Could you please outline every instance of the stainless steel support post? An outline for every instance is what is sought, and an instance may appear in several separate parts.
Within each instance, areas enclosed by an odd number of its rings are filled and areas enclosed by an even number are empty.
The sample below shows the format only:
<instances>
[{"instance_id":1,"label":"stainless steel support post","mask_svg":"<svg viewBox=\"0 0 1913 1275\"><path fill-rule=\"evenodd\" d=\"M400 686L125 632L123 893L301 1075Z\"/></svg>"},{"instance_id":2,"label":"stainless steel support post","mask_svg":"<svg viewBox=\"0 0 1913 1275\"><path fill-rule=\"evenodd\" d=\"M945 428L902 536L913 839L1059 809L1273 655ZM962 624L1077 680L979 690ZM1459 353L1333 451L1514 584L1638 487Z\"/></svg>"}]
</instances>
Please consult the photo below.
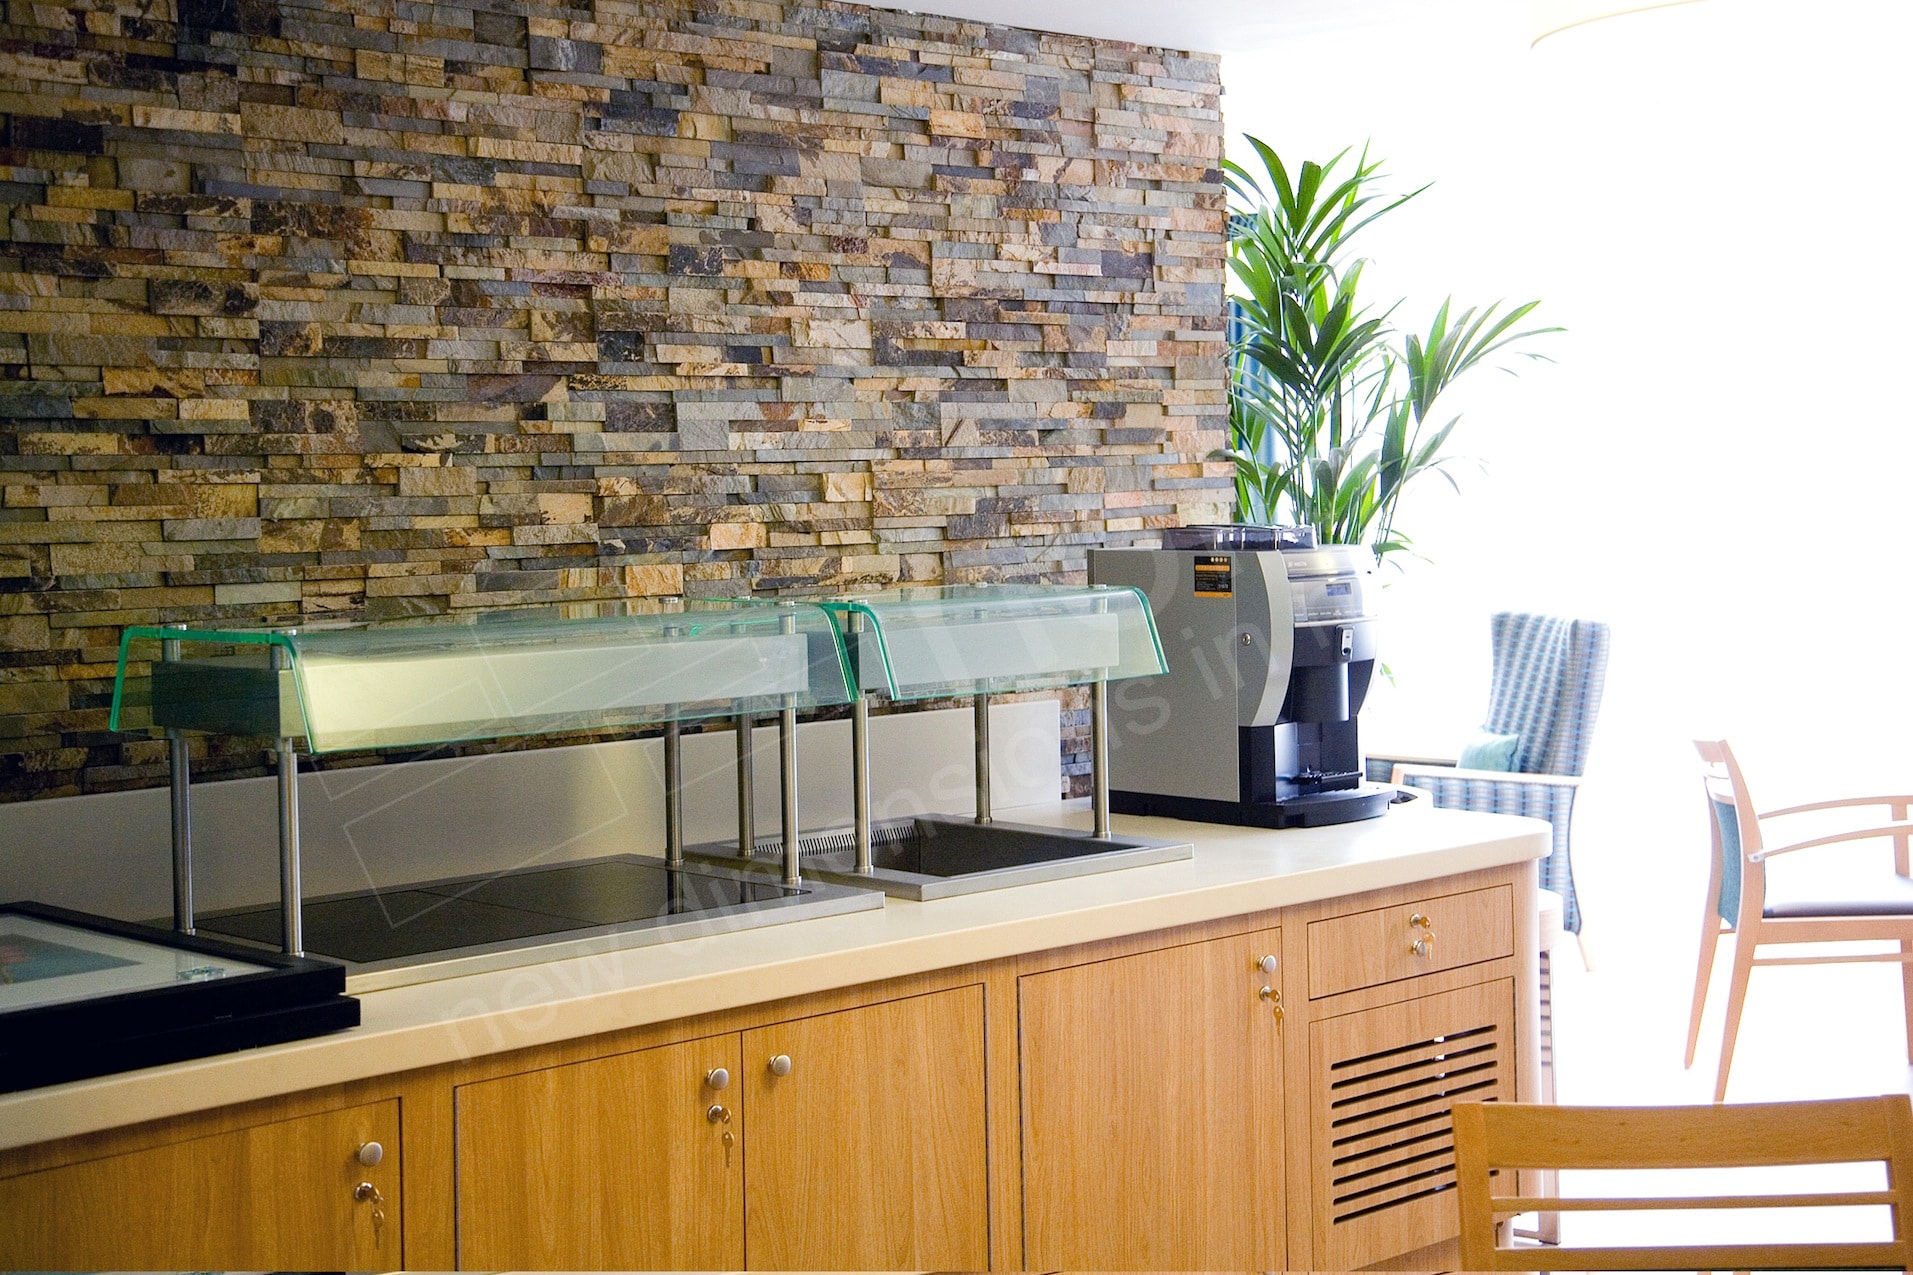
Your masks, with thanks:
<instances>
[{"instance_id":1,"label":"stainless steel support post","mask_svg":"<svg viewBox=\"0 0 1913 1275\"><path fill-rule=\"evenodd\" d=\"M681 733L680 722L673 720L665 722L663 738L664 804L666 863L672 867L682 867L684 860L682 813Z\"/></svg>"},{"instance_id":2,"label":"stainless steel support post","mask_svg":"<svg viewBox=\"0 0 1913 1275\"><path fill-rule=\"evenodd\" d=\"M797 716L795 706L787 704L779 713L778 732L780 751L780 786L783 849L784 853L783 882L788 887L797 887L801 881L796 734ZM796 633L796 618L793 612L782 617L780 628L784 633Z\"/></svg>"},{"instance_id":3,"label":"stainless steel support post","mask_svg":"<svg viewBox=\"0 0 1913 1275\"><path fill-rule=\"evenodd\" d=\"M797 777L796 732L796 712L794 708L786 708L779 713L778 734L780 750L780 791L782 810L782 834L784 858L783 878L786 886L798 886L801 877Z\"/></svg>"},{"instance_id":4,"label":"stainless steel support post","mask_svg":"<svg viewBox=\"0 0 1913 1275\"><path fill-rule=\"evenodd\" d=\"M736 752L738 851L739 858L749 859L755 851L754 813L754 722L751 714L740 714L735 717L735 746Z\"/></svg>"},{"instance_id":5,"label":"stainless steel support post","mask_svg":"<svg viewBox=\"0 0 1913 1275\"><path fill-rule=\"evenodd\" d=\"M190 935L196 932L193 892L193 862L191 841L190 778L190 760L188 743L183 732L175 727L165 731L168 742L171 800L174 923L177 931ZM162 661L173 662L181 658L181 643L177 640L166 640L161 643ZM182 623L166 627L183 630L188 626Z\"/></svg>"},{"instance_id":6,"label":"stainless steel support post","mask_svg":"<svg viewBox=\"0 0 1913 1275\"><path fill-rule=\"evenodd\" d=\"M860 656L852 661L854 684L851 708L852 770L854 838L854 872L866 875L872 873L872 849L868 733L868 701L861 683ZM865 630L866 618L862 612L852 611L849 618L853 640L858 641Z\"/></svg>"},{"instance_id":7,"label":"stainless steel support post","mask_svg":"<svg viewBox=\"0 0 1913 1275\"><path fill-rule=\"evenodd\" d=\"M979 824L992 823L989 720L990 694L980 693L973 697L973 729L975 748L975 822Z\"/></svg>"},{"instance_id":8,"label":"stainless steel support post","mask_svg":"<svg viewBox=\"0 0 1913 1275\"><path fill-rule=\"evenodd\" d=\"M277 741L282 927L282 946L287 955L304 956L302 910L297 761L294 737L279 737ZM271 646L273 669L282 671L290 666L290 655L284 647Z\"/></svg>"},{"instance_id":9,"label":"stainless steel support post","mask_svg":"<svg viewBox=\"0 0 1913 1275\"><path fill-rule=\"evenodd\" d=\"M1090 684L1091 805L1094 839L1110 838L1110 815L1107 724L1108 684L1106 680L1098 680Z\"/></svg>"}]
</instances>

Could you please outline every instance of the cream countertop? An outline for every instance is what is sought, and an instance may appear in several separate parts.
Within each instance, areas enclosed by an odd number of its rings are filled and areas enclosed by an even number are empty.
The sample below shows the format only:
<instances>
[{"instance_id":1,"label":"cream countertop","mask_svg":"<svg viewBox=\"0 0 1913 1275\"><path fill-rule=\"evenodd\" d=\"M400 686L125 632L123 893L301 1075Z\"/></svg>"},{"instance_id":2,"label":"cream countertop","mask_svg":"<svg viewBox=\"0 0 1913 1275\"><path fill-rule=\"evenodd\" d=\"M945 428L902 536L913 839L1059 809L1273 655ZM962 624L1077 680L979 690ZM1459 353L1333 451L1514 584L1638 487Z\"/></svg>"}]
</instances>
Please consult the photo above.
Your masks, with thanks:
<instances>
[{"instance_id":1,"label":"cream countertop","mask_svg":"<svg viewBox=\"0 0 1913 1275\"><path fill-rule=\"evenodd\" d=\"M617 950L362 994L362 1026L330 1035L0 1096L0 1149L478 1056L950 967L1306 903L1541 858L1551 845L1546 823L1526 818L1440 810L1416 801L1395 807L1383 818L1329 827L1280 831L1118 816L1116 832L1194 842L1192 859L921 903L889 899L882 909ZM1086 804L1080 801L998 812L1015 822L1087 826Z\"/></svg>"}]
</instances>

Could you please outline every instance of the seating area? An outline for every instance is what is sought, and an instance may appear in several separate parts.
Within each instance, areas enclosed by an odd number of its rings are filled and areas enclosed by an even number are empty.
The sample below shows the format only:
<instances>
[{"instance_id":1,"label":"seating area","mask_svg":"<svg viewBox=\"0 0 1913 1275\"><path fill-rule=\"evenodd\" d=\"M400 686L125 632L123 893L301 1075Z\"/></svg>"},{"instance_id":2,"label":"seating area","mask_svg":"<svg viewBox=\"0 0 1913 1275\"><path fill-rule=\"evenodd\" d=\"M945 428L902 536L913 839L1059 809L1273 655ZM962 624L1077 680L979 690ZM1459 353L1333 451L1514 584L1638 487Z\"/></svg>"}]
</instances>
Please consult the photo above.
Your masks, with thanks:
<instances>
[{"instance_id":1,"label":"seating area","mask_svg":"<svg viewBox=\"0 0 1913 1275\"><path fill-rule=\"evenodd\" d=\"M1508 1212L1500 1217L1504 1253L1471 1250L1466 1269L1608 1269L1663 1265L1735 1268L1904 1263L1907 1241L1882 1192L1856 1186L1852 1168L1813 1163L1820 1146L1790 1136L1794 1168L1744 1190L1734 1175L1755 1161L1722 1155L1738 1136L1712 1128L1710 1098L1728 1119L1821 1129L1835 1111L1845 1126L1886 1137L1898 1156L1913 1035L1913 884L1908 878L1913 795L1839 796L1764 809L1756 805L1732 749L1722 740L1697 740L1700 764L1669 756L1665 770L1703 778L1705 819L1658 804L1600 790L1591 834L1572 823L1604 686L1611 637L1604 623L1507 611L1491 620L1492 682L1481 740L1506 748L1491 770L1456 759L1370 756L1369 776L1414 786L1440 806L1538 815L1554 824L1555 851L1543 864L1544 886L1560 895L1554 917L1544 892L1541 1123L1483 1127L1477 1114L1457 1118L1457 1147L1472 1138L1471 1154L1548 1134L1566 1137L1554 1158L1517 1161L1558 1172L1494 1180ZM1591 883L1604 964L1551 962L1547 932L1580 933L1584 913L1576 869ZM1727 1204L1754 1207L1789 1185L1800 1199L1758 1214L1745 1251L1690 1249L1720 1236ZM1624 1150L1579 1161L1593 1132L1565 1135L1556 1120L1591 1120ZM1713 1168L1674 1186L1658 1171L1682 1155ZM1805 1241L1842 1239L1856 1225L1874 1248L1798 1249ZM1705 903L1697 949L1690 914L1696 898ZM1486 1196L1477 1191L1472 1224L1479 1230ZM1681 1191L1703 1197L1695 1210L1679 1207ZM1487 1120L1517 1119L1513 1106ZM1584 1118L1575 1108L1603 1104Z\"/></svg>"}]
</instances>

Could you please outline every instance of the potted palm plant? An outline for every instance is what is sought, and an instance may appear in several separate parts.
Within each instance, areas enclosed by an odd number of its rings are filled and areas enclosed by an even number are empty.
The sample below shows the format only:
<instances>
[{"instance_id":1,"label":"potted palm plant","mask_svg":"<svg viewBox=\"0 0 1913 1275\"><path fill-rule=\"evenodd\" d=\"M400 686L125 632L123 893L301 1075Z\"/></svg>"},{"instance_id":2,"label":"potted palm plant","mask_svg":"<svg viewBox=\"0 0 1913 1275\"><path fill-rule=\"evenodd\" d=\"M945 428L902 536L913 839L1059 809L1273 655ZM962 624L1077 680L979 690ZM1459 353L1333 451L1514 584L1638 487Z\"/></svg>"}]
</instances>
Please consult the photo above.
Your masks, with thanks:
<instances>
[{"instance_id":1,"label":"potted palm plant","mask_svg":"<svg viewBox=\"0 0 1913 1275\"><path fill-rule=\"evenodd\" d=\"M1272 148L1250 136L1268 184L1238 164L1225 161L1225 180L1235 202L1229 225L1230 264L1241 290L1230 298L1230 447L1211 456L1234 461L1238 519L1246 522L1307 524L1327 543L1369 544L1379 559L1410 544L1395 521L1404 488L1424 474L1445 473L1446 449L1458 418L1437 420L1437 399L1459 376L1482 364L1506 367L1513 356L1542 357L1514 347L1555 328L1519 327L1539 302L1453 311L1452 298L1443 302L1426 332L1400 332L1391 324L1394 304L1378 311L1357 294L1366 262L1350 248L1360 230L1428 188L1393 197L1378 192L1379 165L1363 153L1345 178L1335 173L1346 151L1324 163L1305 162L1294 178Z\"/></svg>"}]
</instances>

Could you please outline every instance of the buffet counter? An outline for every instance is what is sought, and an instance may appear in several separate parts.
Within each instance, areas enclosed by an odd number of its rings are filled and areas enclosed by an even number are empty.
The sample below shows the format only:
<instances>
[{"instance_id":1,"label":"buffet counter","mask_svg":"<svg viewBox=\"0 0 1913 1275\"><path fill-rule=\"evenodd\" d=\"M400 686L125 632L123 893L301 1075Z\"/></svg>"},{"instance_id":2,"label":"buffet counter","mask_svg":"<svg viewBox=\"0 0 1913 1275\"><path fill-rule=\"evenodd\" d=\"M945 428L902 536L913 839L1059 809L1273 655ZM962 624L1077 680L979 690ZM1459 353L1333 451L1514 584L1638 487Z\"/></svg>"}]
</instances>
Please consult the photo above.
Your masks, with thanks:
<instances>
[{"instance_id":1,"label":"buffet counter","mask_svg":"<svg viewBox=\"0 0 1913 1275\"><path fill-rule=\"evenodd\" d=\"M1258 1097L1289 1138L1253 1137L1286 1190L1263 1191L1283 1214L1273 1230L1151 1255L1166 1266L1333 1268L1397 1252L1427 1202L1405 1191L1392 1236L1379 1240L1312 1197L1311 1086L1302 1082L1354 1025L1447 1041L1436 1011L1474 1014L1467 1031L1499 1032L1496 1082L1508 1098L1532 1084L1535 948L1533 861L1548 852L1547 825L1530 819L1439 810L1417 800L1357 824L1279 831L1120 817L1118 832L1194 842L1193 858L1075 878L593 954L363 994L362 1026L334 1035L0 1096L0 1150L0 1189L85 1168L104 1154L155 1155L185 1137L247 1129L247 1103L277 1120L354 1112L389 1090L404 1164L353 1161L342 1223L359 1246L146 1253L204 1265L438 1266L643 1265L910 1265L935 1268L1092 1266L1105 1259L1077 1224L1042 1212L1045 1174L1068 1175L1032 1131L1047 1120L1074 1120L1045 1070L1081 1053L1030 1036L1047 1014L1066 1040L1072 1014L1103 1044L1122 1039L1106 986L1070 982L1083 970L1114 978L1132 961L1199 961L1140 975L1172 998L1134 1031L1169 1030L1168 1043L1213 1031L1182 1008L1238 981L1255 1013L1212 1030L1284 1032L1279 1050L1253 1044L1259 1068L1273 1057L1290 1079ZM972 1103L978 1122L975 1152L958 1155L937 1209L975 1190L975 1246L854 1250L817 1251L771 1202L772 1110L797 1050L775 1042L770 1073L752 1056L764 1032L946 998L975 1064L974 1093L907 1095L913 1112ZM506 1091L527 1076L570 1075L615 1058L662 1058L688 1042L702 1050L687 1092L720 1213L734 1201L741 1223L715 1248L524 1250L491 1237L520 1235L521 1177L491 1195L481 1179L518 1153L505 1147L474 1162L488 1130L594 1117L585 1096ZM43 1248L0 1234L0 1264L102 1265L113 1253ZM871 1220L872 1234L964 1236L964 1226L924 1214ZM1084 826L1088 814L1080 801L998 813L1024 823ZM877 1053L915 1028L888 1023L856 1048ZM869 1073L911 1087L901 1060L869 1057ZM856 1133L818 1108L801 1116L855 1145ZM1426 1206L1436 1232L1452 1191ZM820 1171L794 1162L778 1178ZM868 1088L855 1109L874 1121ZM150 1123L119 1143L111 1132ZM1197 979L1177 992L1163 980Z\"/></svg>"}]
</instances>

